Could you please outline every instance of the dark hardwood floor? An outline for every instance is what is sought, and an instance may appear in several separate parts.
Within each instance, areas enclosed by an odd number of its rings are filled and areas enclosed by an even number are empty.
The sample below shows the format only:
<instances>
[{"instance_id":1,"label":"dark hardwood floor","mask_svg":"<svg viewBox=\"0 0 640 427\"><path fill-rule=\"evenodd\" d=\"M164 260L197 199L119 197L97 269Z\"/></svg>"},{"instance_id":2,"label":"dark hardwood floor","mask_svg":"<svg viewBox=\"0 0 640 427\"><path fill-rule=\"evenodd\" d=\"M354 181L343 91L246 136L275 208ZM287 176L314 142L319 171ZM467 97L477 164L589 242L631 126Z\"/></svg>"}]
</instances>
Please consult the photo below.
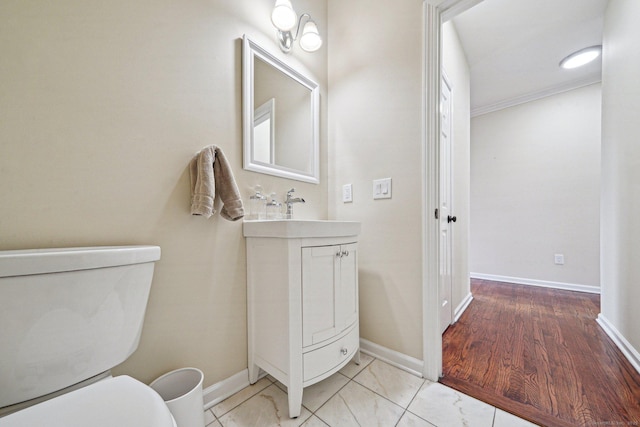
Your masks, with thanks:
<instances>
[{"instance_id":1,"label":"dark hardwood floor","mask_svg":"<svg viewBox=\"0 0 640 427\"><path fill-rule=\"evenodd\" d=\"M474 299L457 323L451 326L443 336L443 377L440 382L485 402L543 426L640 426L640 376L595 321L599 311L600 295L478 280L472 280L471 287Z\"/></svg>"}]
</instances>

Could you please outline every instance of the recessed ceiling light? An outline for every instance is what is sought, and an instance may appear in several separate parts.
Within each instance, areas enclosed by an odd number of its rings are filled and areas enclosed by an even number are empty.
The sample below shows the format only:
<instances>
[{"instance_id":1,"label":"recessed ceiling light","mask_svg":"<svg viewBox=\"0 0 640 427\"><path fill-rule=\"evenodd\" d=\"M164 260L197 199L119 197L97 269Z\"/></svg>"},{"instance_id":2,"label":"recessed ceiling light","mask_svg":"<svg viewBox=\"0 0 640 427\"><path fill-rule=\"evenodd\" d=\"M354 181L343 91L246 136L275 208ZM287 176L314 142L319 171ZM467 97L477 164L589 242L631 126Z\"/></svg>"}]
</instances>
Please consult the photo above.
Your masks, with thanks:
<instances>
[{"instance_id":1,"label":"recessed ceiling light","mask_svg":"<svg viewBox=\"0 0 640 427\"><path fill-rule=\"evenodd\" d=\"M602 49L602 45L596 45L598 46L593 46L582 49L571 54L564 58L560 63L560 67L567 69L571 69L579 67L584 65L596 59L601 53Z\"/></svg>"}]
</instances>

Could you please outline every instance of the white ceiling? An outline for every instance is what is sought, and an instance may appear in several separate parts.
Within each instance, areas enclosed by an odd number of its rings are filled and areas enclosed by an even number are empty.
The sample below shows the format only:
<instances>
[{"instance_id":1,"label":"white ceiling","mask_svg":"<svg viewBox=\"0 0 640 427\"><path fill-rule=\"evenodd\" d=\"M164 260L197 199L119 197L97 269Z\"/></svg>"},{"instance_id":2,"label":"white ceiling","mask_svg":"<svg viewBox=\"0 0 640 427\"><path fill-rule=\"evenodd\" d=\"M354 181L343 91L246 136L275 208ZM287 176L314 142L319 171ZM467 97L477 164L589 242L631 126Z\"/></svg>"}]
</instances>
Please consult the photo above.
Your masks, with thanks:
<instances>
[{"instance_id":1,"label":"white ceiling","mask_svg":"<svg viewBox=\"0 0 640 427\"><path fill-rule=\"evenodd\" d=\"M558 64L568 54L589 46L602 44L602 28L603 16L608 0L486 0L452 19L470 66L471 80L471 107L473 116L599 81L601 74L601 58L579 69L567 70L561 69Z\"/></svg>"}]
</instances>

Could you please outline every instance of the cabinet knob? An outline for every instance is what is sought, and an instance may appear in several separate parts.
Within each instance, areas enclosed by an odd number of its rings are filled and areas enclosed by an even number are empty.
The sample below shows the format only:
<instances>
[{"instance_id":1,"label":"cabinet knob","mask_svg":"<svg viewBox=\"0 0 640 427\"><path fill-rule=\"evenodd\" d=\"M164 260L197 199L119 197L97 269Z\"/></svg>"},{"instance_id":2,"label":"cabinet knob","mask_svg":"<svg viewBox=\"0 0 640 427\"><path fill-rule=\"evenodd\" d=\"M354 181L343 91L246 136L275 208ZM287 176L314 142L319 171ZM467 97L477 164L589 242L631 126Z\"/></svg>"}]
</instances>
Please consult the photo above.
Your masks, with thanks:
<instances>
[{"instance_id":1,"label":"cabinet knob","mask_svg":"<svg viewBox=\"0 0 640 427\"><path fill-rule=\"evenodd\" d=\"M342 252L342 256L347 256L349 255L349 251L347 250L343 251Z\"/></svg>"},{"instance_id":2,"label":"cabinet knob","mask_svg":"<svg viewBox=\"0 0 640 427\"><path fill-rule=\"evenodd\" d=\"M348 352L347 348L342 348L341 350L341 354L346 356L348 353Z\"/></svg>"},{"instance_id":3,"label":"cabinet knob","mask_svg":"<svg viewBox=\"0 0 640 427\"><path fill-rule=\"evenodd\" d=\"M343 252L338 251L336 254L336 258L337 257L341 258L343 256Z\"/></svg>"}]
</instances>

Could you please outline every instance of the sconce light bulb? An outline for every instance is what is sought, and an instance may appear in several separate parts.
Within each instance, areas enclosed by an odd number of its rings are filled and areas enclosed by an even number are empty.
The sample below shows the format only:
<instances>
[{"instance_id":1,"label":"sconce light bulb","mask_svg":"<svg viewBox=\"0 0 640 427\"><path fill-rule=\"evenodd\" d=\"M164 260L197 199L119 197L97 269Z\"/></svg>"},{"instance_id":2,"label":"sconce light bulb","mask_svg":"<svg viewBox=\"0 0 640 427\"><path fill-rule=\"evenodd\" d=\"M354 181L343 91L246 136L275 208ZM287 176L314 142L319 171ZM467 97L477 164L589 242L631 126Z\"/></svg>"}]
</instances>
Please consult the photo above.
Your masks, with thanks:
<instances>
[{"instance_id":1,"label":"sconce light bulb","mask_svg":"<svg viewBox=\"0 0 640 427\"><path fill-rule=\"evenodd\" d=\"M302 35L299 42L302 49L308 52L313 52L319 49L322 45L322 39L320 35L316 25L313 21L309 20L304 26Z\"/></svg>"},{"instance_id":2,"label":"sconce light bulb","mask_svg":"<svg viewBox=\"0 0 640 427\"><path fill-rule=\"evenodd\" d=\"M297 23L297 16L295 12L292 7L290 0L276 0L274 8L272 12L271 17L272 22L275 27L282 31L288 31L294 28Z\"/></svg>"}]
</instances>

